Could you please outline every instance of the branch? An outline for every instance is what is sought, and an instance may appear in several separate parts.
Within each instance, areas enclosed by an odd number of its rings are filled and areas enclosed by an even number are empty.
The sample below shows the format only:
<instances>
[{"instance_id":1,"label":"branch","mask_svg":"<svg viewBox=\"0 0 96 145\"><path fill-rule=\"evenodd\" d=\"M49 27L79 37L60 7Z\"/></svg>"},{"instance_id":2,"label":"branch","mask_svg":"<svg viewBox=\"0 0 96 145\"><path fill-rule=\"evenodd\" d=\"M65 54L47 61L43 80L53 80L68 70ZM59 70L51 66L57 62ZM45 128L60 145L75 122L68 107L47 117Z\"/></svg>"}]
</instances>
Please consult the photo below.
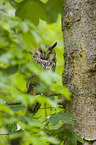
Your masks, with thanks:
<instances>
[{"instance_id":1,"label":"branch","mask_svg":"<svg viewBox=\"0 0 96 145\"><path fill-rule=\"evenodd\" d=\"M4 101L5 104L10 105L21 105L21 101L17 100L19 101Z\"/></svg>"},{"instance_id":2,"label":"branch","mask_svg":"<svg viewBox=\"0 0 96 145\"><path fill-rule=\"evenodd\" d=\"M54 96L58 96L59 95L60 96L62 94L57 93L53 91L51 92L48 93L48 92L45 94L37 94L35 95L39 95L43 96L44 95L48 97ZM18 100L19 101L4 101L4 104L11 105L21 105L22 103L22 102Z\"/></svg>"},{"instance_id":3,"label":"branch","mask_svg":"<svg viewBox=\"0 0 96 145\"><path fill-rule=\"evenodd\" d=\"M21 130L17 130L17 131L5 133L1 133L0 135L7 135L15 133L20 131Z\"/></svg>"}]
</instances>

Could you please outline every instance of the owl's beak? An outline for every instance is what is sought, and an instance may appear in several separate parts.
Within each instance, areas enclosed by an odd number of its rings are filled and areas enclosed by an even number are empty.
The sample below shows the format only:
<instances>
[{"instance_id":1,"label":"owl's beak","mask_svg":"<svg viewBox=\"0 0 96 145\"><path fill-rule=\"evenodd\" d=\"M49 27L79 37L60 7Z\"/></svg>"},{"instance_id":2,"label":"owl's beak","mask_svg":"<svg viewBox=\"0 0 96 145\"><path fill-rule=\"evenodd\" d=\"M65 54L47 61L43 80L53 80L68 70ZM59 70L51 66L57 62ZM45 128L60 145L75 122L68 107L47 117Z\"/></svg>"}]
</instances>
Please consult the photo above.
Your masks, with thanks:
<instances>
[{"instance_id":1,"label":"owl's beak","mask_svg":"<svg viewBox=\"0 0 96 145\"><path fill-rule=\"evenodd\" d=\"M55 43L53 43L50 47L49 45L49 49L52 49L56 47L57 43L56 41Z\"/></svg>"}]
</instances>

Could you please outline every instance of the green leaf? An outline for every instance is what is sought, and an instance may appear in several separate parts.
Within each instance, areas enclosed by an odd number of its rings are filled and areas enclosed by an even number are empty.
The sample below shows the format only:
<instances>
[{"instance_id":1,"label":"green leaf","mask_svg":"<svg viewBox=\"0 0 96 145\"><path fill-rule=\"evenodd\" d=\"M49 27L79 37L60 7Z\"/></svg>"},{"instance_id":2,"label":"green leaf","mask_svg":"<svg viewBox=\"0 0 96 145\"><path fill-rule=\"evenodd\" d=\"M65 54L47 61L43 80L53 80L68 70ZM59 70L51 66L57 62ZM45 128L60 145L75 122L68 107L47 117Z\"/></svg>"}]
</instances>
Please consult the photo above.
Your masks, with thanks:
<instances>
[{"instance_id":1,"label":"green leaf","mask_svg":"<svg viewBox=\"0 0 96 145\"><path fill-rule=\"evenodd\" d=\"M23 19L24 21L24 19L28 19L32 21L35 25L38 25L39 23L39 18L46 20L47 19L47 15L46 10L43 3L38 0L39 1L29 0L25 1L27 0L25 0L23 1L22 2L18 4L16 12L16 16L17 16Z\"/></svg>"},{"instance_id":2,"label":"green leaf","mask_svg":"<svg viewBox=\"0 0 96 145\"><path fill-rule=\"evenodd\" d=\"M22 30L24 33L28 32L29 28L27 24L28 23L22 22L20 26L21 26Z\"/></svg>"},{"instance_id":3,"label":"green leaf","mask_svg":"<svg viewBox=\"0 0 96 145\"><path fill-rule=\"evenodd\" d=\"M46 139L46 141L51 143L54 144L59 144L60 143L59 140L53 137L49 137L51 136L47 137L41 137L41 138L44 142Z\"/></svg>"},{"instance_id":4,"label":"green leaf","mask_svg":"<svg viewBox=\"0 0 96 145\"><path fill-rule=\"evenodd\" d=\"M10 107L4 104L1 104L0 102L0 111L2 111L7 113L11 115L14 115L14 112L9 108Z\"/></svg>"},{"instance_id":5,"label":"green leaf","mask_svg":"<svg viewBox=\"0 0 96 145\"><path fill-rule=\"evenodd\" d=\"M43 84L41 84L37 86L36 89L36 93L38 94L39 93L40 94L46 92L48 88L49 87Z\"/></svg>"},{"instance_id":6,"label":"green leaf","mask_svg":"<svg viewBox=\"0 0 96 145\"><path fill-rule=\"evenodd\" d=\"M42 42L40 37L36 31L32 30L31 32L34 38L34 41L35 39L38 44L41 42Z\"/></svg>"},{"instance_id":7,"label":"green leaf","mask_svg":"<svg viewBox=\"0 0 96 145\"><path fill-rule=\"evenodd\" d=\"M19 111L20 110L24 111L26 108L26 106L22 105L10 105L10 108L15 112Z\"/></svg>"},{"instance_id":8,"label":"green leaf","mask_svg":"<svg viewBox=\"0 0 96 145\"><path fill-rule=\"evenodd\" d=\"M0 48L3 47L7 47L9 44L8 40L5 40L2 36L0 39Z\"/></svg>"},{"instance_id":9,"label":"green leaf","mask_svg":"<svg viewBox=\"0 0 96 145\"><path fill-rule=\"evenodd\" d=\"M56 22L56 21L58 17L58 13L64 14L63 13L63 2L65 1L61 0L54 0L56 1L52 0L51 1L49 0L48 1L46 4L46 7L47 13L49 20L48 18L50 24L51 23Z\"/></svg>"},{"instance_id":10,"label":"green leaf","mask_svg":"<svg viewBox=\"0 0 96 145\"><path fill-rule=\"evenodd\" d=\"M10 51L0 56L0 62L4 63L9 64L10 59L12 59L12 57L13 57L11 52Z\"/></svg>"},{"instance_id":11,"label":"green leaf","mask_svg":"<svg viewBox=\"0 0 96 145\"><path fill-rule=\"evenodd\" d=\"M27 63L24 68L27 69L32 72L38 76L41 70L43 70L39 65L34 63L35 62L30 62L32 63ZM22 67L22 69L23 69L23 68Z\"/></svg>"},{"instance_id":12,"label":"green leaf","mask_svg":"<svg viewBox=\"0 0 96 145\"><path fill-rule=\"evenodd\" d=\"M83 144L85 143L83 139L79 136L77 134L77 140Z\"/></svg>"},{"instance_id":13,"label":"green leaf","mask_svg":"<svg viewBox=\"0 0 96 145\"><path fill-rule=\"evenodd\" d=\"M13 84L21 91L24 92L26 92L26 77L22 74L19 72L15 74L12 79Z\"/></svg>"},{"instance_id":14,"label":"green leaf","mask_svg":"<svg viewBox=\"0 0 96 145\"><path fill-rule=\"evenodd\" d=\"M4 74L7 75L8 75L16 73L18 69L18 66L10 66L6 68L0 68L0 72L1 70L4 76Z\"/></svg>"},{"instance_id":15,"label":"green leaf","mask_svg":"<svg viewBox=\"0 0 96 145\"><path fill-rule=\"evenodd\" d=\"M55 82L51 87L52 91L53 90L57 93L61 94L67 99L70 101L71 99L70 95L71 97L71 94L67 89L65 86L56 84Z\"/></svg>"},{"instance_id":16,"label":"green leaf","mask_svg":"<svg viewBox=\"0 0 96 145\"><path fill-rule=\"evenodd\" d=\"M22 33L21 36L24 42L26 43L27 47L32 47L31 52L33 48L33 51L37 46L38 48L39 43L43 42L42 41L39 35L35 30L31 30L29 33L29 31L25 33Z\"/></svg>"},{"instance_id":17,"label":"green leaf","mask_svg":"<svg viewBox=\"0 0 96 145\"><path fill-rule=\"evenodd\" d=\"M70 145L77 145L77 141L78 141L84 144L84 140L79 136L75 134L75 133L70 131L70 130L65 129L64 132L64 138L67 138L67 144Z\"/></svg>"},{"instance_id":18,"label":"green leaf","mask_svg":"<svg viewBox=\"0 0 96 145\"><path fill-rule=\"evenodd\" d=\"M56 109L58 108L58 107L57 103L53 101L49 98L47 98L47 102L48 104Z\"/></svg>"},{"instance_id":19,"label":"green leaf","mask_svg":"<svg viewBox=\"0 0 96 145\"><path fill-rule=\"evenodd\" d=\"M42 73L41 71L39 78L40 76L41 82L42 80L45 84L50 85L52 84L52 78L49 72L43 71Z\"/></svg>"},{"instance_id":20,"label":"green leaf","mask_svg":"<svg viewBox=\"0 0 96 145\"><path fill-rule=\"evenodd\" d=\"M12 6L16 8L17 3L16 2L15 0L7 0Z\"/></svg>"},{"instance_id":21,"label":"green leaf","mask_svg":"<svg viewBox=\"0 0 96 145\"><path fill-rule=\"evenodd\" d=\"M13 132L17 130L17 123L12 123L14 124L8 124L8 130L9 132Z\"/></svg>"},{"instance_id":22,"label":"green leaf","mask_svg":"<svg viewBox=\"0 0 96 145\"><path fill-rule=\"evenodd\" d=\"M73 115L66 113L59 112L57 115L56 113L51 115L48 120L50 122L55 126L56 125L60 122L58 121L62 121L65 125L65 123L69 124L74 125L73 116Z\"/></svg>"}]
</instances>

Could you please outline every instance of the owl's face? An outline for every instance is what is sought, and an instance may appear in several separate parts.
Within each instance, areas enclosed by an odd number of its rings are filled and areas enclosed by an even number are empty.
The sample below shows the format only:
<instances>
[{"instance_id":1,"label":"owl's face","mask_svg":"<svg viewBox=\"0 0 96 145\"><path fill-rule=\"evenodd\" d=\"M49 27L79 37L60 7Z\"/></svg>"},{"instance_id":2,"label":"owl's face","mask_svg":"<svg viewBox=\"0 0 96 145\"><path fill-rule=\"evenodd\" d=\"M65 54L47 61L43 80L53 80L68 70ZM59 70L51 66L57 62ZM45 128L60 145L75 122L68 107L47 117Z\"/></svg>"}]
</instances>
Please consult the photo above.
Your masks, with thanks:
<instances>
[{"instance_id":1,"label":"owl's face","mask_svg":"<svg viewBox=\"0 0 96 145\"><path fill-rule=\"evenodd\" d=\"M54 43L54 44L50 46L46 45L47 50L45 53L44 49L43 49L40 47L37 48L33 54L32 57L34 61L35 62L41 65L41 67L45 69L46 70L55 71L56 65L56 54L54 49L57 44L57 42Z\"/></svg>"}]
</instances>

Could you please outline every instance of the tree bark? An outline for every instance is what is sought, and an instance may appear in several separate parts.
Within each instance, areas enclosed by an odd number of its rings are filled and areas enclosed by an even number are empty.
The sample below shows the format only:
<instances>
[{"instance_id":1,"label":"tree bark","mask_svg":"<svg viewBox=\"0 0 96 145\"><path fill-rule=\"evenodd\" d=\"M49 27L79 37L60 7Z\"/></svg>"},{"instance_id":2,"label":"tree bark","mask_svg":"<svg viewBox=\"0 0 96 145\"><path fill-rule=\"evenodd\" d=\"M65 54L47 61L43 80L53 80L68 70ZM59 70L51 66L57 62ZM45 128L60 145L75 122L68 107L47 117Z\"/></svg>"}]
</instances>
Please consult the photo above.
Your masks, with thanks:
<instances>
[{"instance_id":1,"label":"tree bark","mask_svg":"<svg viewBox=\"0 0 96 145\"><path fill-rule=\"evenodd\" d=\"M95 33L96 17L95 15L96 11L96 1L94 0L73 0L75 1L69 0L64 0L64 4L63 23L64 45L64 59L65 61L63 75L63 83L68 89L72 94L72 101L67 103L66 104L66 112L68 112L76 116L74 118L75 122L75 126L71 128L77 135L81 135L81 136L85 141L85 145L93 144L96 145L96 93L96 56L95 43L96 37Z\"/></svg>"}]
</instances>

